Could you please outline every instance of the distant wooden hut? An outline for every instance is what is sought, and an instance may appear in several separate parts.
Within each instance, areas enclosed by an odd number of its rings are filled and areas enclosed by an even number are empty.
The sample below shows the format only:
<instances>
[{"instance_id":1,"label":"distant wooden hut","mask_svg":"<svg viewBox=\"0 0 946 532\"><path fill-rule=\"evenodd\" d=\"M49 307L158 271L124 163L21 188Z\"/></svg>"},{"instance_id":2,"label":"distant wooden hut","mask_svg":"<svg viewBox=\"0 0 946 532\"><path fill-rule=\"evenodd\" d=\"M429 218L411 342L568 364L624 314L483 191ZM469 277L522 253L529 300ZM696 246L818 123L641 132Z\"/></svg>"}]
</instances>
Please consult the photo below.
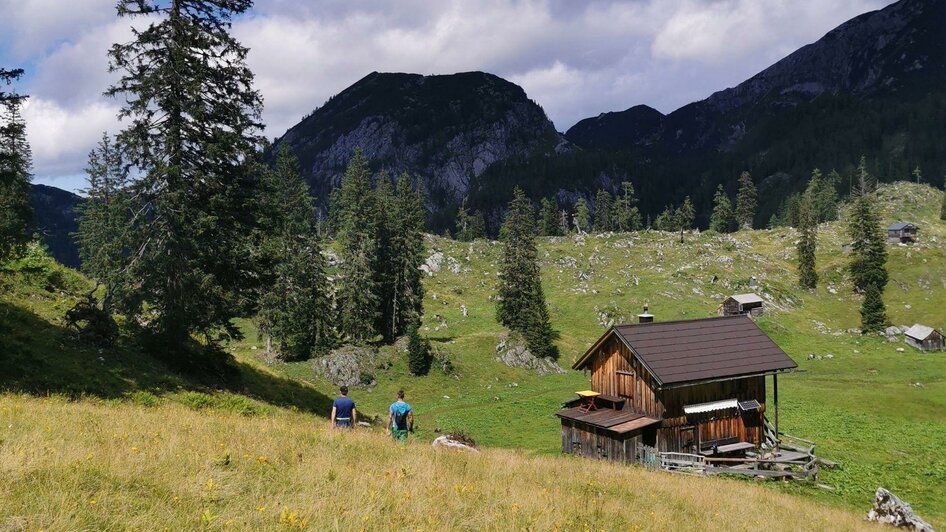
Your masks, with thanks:
<instances>
[{"instance_id":1,"label":"distant wooden hut","mask_svg":"<svg viewBox=\"0 0 946 532\"><path fill-rule=\"evenodd\" d=\"M556 414L561 420L562 452L623 462L642 461L642 452L680 452L719 456L755 449L765 442L766 376L794 368L796 364L747 316L734 316L678 321L642 323L612 327L573 365L573 369L591 371L591 389ZM778 381L773 377L776 427L778 422Z\"/></svg>"},{"instance_id":2,"label":"distant wooden hut","mask_svg":"<svg viewBox=\"0 0 946 532\"><path fill-rule=\"evenodd\" d=\"M754 316L762 315L763 311L763 301L761 297L753 293L747 293L734 295L727 298L721 303L718 309L718 315L723 316L749 315Z\"/></svg>"},{"instance_id":3,"label":"distant wooden hut","mask_svg":"<svg viewBox=\"0 0 946 532\"><path fill-rule=\"evenodd\" d=\"M938 331L931 327L919 324L915 324L905 332L905 339L908 344L922 351L942 351L944 348L944 335Z\"/></svg>"},{"instance_id":4,"label":"distant wooden hut","mask_svg":"<svg viewBox=\"0 0 946 532\"><path fill-rule=\"evenodd\" d=\"M888 238L888 243L914 243L917 239L918 227L915 225L909 222L898 221L887 228Z\"/></svg>"}]
</instances>

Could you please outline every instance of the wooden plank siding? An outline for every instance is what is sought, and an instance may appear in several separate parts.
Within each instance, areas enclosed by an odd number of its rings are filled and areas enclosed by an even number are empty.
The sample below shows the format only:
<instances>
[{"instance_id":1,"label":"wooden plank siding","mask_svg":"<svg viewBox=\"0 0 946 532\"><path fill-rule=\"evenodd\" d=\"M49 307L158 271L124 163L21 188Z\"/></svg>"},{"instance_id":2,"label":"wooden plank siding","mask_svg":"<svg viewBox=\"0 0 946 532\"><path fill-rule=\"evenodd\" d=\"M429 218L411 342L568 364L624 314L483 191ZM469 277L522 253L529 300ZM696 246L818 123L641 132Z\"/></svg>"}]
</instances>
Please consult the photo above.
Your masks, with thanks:
<instances>
[{"instance_id":1,"label":"wooden plank siding","mask_svg":"<svg viewBox=\"0 0 946 532\"><path fill-rule=\"evenodd\" d=\"M570 420L562 419L562 453L627 463L636 461L637 448L641 441L640 433L621 435L596 427Z\"/></svg>"},{"instance_id":2,"label":"wooden plank siding","mask_svg":"<svg viewBox=\"0 0 946 532\"><path fill-rule=\"evenodd\" d=\"M603 344L588 366L591 371L591 386L593 390L606 395L627 397L626 408L663 420L656 430L656 445L661 452L694 452L702 442L732 438L758 445L764 441L763 414L765 406L765 376L720 381L659 390L648 372L622 341L613 337ZM582 427L563 421L563 452L573 452L574 441L580 442L581 454L588 456L598 455L588 450L587 446L597 449L604 447L606 455L617 454L622 461L627 459L627 452L613 447L624 445L619 439L607 444L608 434L589 426ZM715 401L724 399L757 400L763 406L759 412L741 412L737 408L686 416L683 406Z\"/></svg>"}]
</instances>

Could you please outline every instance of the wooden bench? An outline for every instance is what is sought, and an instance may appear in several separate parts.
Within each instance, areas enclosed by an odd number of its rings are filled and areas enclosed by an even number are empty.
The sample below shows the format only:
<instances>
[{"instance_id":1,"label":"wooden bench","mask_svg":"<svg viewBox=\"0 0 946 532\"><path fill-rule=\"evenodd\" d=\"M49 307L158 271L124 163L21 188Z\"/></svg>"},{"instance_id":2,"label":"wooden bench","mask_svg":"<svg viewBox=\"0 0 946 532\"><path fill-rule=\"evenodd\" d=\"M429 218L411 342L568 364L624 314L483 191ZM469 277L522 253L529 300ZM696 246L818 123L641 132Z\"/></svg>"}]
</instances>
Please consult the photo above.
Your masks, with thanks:
<instances>
[{"instance_id":1,"label":"wooden bench","mask_svg":"<svg viewBox=\"0 0 946 532\"><path fill-rule=\"evenodd\" d=\"M738 438L723 438L725 439L714 440L703 442L700 447L700 454L707 456L722 455L755 449L756 446L752 443L739 441Z\"/></svg>"}]
</instances>

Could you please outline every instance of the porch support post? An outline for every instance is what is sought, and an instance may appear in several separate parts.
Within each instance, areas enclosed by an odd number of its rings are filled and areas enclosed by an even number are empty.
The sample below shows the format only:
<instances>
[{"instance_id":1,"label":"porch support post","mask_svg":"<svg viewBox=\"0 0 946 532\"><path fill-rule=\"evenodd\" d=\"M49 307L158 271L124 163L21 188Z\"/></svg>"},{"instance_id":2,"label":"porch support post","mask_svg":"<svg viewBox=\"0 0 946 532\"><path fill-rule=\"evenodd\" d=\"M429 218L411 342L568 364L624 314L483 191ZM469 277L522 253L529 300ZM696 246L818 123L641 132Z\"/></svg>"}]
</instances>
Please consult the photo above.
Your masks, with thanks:
<instances>
[{"instance_id":1,"label":"porch support post","mask_svg":"<svg viewBox=\"0 0 946 532\"><path fill-rule=\"evenodd\" d=\"M777 373L773 373L773 382L774 400L775 412L774 419L775 431L776 451L780 450L779 449L780 438L779 435L779 412L778 389L778 384Z\"/></svg>"}]
</instances>

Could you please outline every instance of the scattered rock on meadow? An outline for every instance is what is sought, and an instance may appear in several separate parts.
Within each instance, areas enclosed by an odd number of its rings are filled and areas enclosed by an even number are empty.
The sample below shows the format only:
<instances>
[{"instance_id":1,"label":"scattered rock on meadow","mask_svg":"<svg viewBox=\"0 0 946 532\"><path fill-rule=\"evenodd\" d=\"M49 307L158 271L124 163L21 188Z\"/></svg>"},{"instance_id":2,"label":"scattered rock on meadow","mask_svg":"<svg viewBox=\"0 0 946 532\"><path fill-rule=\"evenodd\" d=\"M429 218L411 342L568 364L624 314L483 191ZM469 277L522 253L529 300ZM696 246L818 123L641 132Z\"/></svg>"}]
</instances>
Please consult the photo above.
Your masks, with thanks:
<instances>
[{"instance_id":1,"label":"scattered rock on meadow","mask_svg":"<svg viewBox=\"0 0 946 532\"><path fill-rule=\"evenodd\" d=\"M503 337L500 341L496 348L499 355L495 360L511 367L519 367L534 370L538 375L561 374L565 373L565 370L554 360L550 358L539 358L533 355L521 341L510 341L507 337Z\"/></svg>"},{"instance_id":2,"label":"scattered rock on meadow","mask_svg":"<svg viewBox=\"0 0 946 532\"><path fill-rule=\"evenodd\" d=\"M479 451L475 446L475 442L471 439L451 433L437 437L431 444L433 448L444 448L457 450L461 451L478 453Z\"/></svg>"},{"instance_id":3,"label":"scattered rock on meadow","mask_svg":"<svg viewBox=\"0 0 946 532\"><path fill-rule=\"evenodd\" d=\"M898 527L919 532L933 532L933 527L914 513L911 506L883 487L879 487L875 494L874 506L866 516L866 520L889 524Z\"/></svg>"},{"instance_id":4,"label":"scattered rock on meadow","mask_svg":"<svg viewBox=\"0 0 946 532\"><path fill-rule=\"evenodd\" d=\"M332 351L327 356L316 358L312 363L313 369L317 375L338 386L344 385L349 386L373 386L376 382L373 374L384 362L378 350L372 347L364 347L347 345Z\"/></svg>"}]
</instances>

